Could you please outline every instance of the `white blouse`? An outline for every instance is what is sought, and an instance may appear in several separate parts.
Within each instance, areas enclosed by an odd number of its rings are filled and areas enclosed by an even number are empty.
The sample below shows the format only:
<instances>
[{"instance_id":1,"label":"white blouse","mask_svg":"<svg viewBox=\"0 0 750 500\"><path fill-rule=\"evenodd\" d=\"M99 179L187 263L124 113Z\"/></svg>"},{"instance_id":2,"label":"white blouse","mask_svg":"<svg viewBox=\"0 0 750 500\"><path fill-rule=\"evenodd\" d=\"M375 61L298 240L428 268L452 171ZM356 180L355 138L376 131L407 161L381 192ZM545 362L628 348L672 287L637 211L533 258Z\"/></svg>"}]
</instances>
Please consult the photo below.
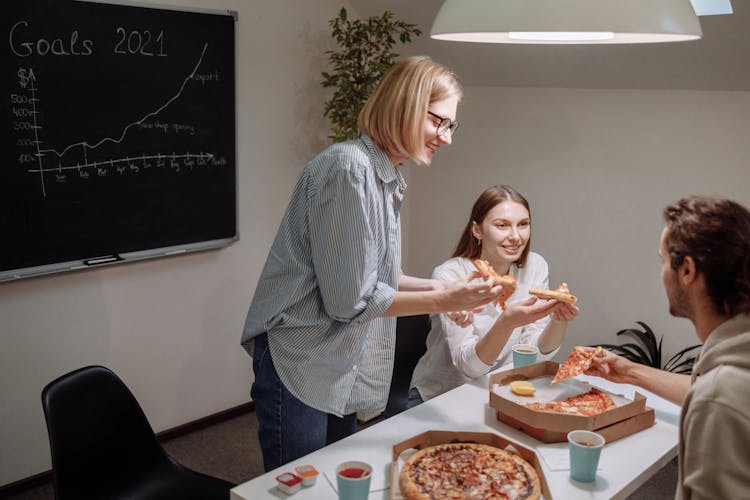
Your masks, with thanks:
<instances>
[{"instance_id":1,"label":"white blouse","mask_svg":"<svg viewBox=\"0 0 750 500\"><path fill-rule=\"evenodd\" d=\"M424 401L443 393L503 365L512 361L512 346L519 343L538 345L538 340L545 327L550 321L549 315L533 323L515 328L493 365L486 364L476 354L476 343L487 334L503 311L500 305L489 304L479 313L475 314L473 323L466 327L461 327L451 320L447 314L431 314L432 327L426 340L427 352L422 356L414 370L410 387L416 387ZM533 288L548 288L548 263L538 254L530 252L525 266L520 269L512 265L510 274L516 278L518 287L506 303L521 301L529 299L528 289ZM433 270L433 278L446 281L454 281L464 279L476 270L470 260L465 258L451 258ZM539 354L538 361L550 359L557 353L558 349L546 354Z\"/></svg>"}]
</instances>

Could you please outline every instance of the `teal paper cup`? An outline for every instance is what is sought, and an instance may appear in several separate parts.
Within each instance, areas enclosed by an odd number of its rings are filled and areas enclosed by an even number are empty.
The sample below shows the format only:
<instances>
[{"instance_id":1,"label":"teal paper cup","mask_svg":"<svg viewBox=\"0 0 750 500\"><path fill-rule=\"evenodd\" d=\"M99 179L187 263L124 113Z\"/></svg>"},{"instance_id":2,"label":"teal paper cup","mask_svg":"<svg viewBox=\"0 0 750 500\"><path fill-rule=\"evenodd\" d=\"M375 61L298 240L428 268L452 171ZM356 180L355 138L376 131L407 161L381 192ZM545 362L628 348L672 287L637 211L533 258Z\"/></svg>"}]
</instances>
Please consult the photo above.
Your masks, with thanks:
<instances>
[{"instance_id":1,"label":"teal paper cup","mask_svg":"<svg viewBox=\"0 0 750 500\"><path fill-rule=\"evenodd\" d=\"M339 500L367 500L369 496L370 484L372 473L372 468L369 464L359 461L348 461L338 465L335 470L337 482Z\"/></svg>"},{"instance_id":2,"label":"teal paper cup","mask_svg":"<svg viewBox=\"0 0 750 500\"><path fill-rule=\"evenodd\" d=\"M519 368L536 362L539 351L537 346L529 344L517 344L512 346L513 364L514 368Z\"/></svg>"},{"instance_id":3,"label":"teal paper cup","mask_svg":"<svg viewBox=\"0 0 750 500\"><path fill-rule=\"evenodd\" d=\"M595 481L601 450L605 443L605 439L601 435L594 432L583 430L575 430L568 433L567 437L568 441L570 460L570 477L575 480L581 482L591 482Z\"/></svg>"}]
</instances>

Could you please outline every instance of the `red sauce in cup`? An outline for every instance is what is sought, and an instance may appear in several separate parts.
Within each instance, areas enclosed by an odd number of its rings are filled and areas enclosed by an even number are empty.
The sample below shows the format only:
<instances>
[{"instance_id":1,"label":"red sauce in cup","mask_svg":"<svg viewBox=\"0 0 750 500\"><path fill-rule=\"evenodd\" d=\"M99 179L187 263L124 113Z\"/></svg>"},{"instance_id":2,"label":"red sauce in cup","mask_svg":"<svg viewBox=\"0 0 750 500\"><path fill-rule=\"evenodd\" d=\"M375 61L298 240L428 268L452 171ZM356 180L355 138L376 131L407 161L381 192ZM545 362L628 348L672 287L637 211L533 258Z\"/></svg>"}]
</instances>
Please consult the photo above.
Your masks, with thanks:
<instances>
[{"instance_id":1,"label":"red sauce in cup","mask_svg":"<svg viewBox=\"0 0 750 500\"><path fill-rule=\"evenodd\" d=\"M339 475L348 478L360 478L364 476L366 472L364 469L358 468L347 468L339 471Z\"/></svg>"}]
</instances>

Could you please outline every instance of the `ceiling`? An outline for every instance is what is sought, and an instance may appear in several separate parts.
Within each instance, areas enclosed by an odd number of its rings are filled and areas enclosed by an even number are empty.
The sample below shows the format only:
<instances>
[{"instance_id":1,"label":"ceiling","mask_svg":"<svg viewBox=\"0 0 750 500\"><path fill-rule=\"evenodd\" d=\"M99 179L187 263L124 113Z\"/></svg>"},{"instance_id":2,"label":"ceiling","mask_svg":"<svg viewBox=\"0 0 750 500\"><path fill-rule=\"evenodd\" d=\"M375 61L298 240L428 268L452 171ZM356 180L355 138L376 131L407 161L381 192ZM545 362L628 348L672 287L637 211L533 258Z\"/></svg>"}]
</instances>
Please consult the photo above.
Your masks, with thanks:
<instances>
[{"instance_id":1,"label":"ceiling","mask_svg":"<svg viewBox=\"0 0 750 500\"><path fill-rule=\"evenodd\" d=\"M715 90L750 90L750 0L736 0L732 3L734 14L700 17L704 37L698 41L656 44L610 45L532 45L464 43L433 40L428 36L434 18L443 0L348 0L361 18L382 14L386 9L394 12L397 18L418 25L423 34L410 44L397 46L396 51L403 55L426 54L452 68L458 75L463 85L539 87L585 88Z\"/></svg>"}]
</instances>

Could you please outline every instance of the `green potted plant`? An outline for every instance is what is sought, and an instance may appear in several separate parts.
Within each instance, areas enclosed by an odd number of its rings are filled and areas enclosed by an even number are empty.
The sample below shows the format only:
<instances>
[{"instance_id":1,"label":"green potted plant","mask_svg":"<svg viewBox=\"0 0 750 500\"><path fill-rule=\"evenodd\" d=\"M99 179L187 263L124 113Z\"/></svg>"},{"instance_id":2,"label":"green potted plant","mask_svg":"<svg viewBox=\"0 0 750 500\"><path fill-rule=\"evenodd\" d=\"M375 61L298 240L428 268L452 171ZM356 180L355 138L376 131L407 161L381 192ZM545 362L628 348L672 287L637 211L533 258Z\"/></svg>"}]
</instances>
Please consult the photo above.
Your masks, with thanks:
<instances>
[{"instance_id":1,"label":"green potted plant","mask_svg":"<svg viewBox=\"0 0 750 500\"><path fill-rule=\"evenodd\" d=\"M399 55L392 50L398 39L402 43L410 42L413 36L419 36L421 32L416 25L397 20L392 12L386 11L380 16L374 16L364 20L349 20L346 9L342 7L338 16L329 22L332 29L332 35L340 49L327 51L329 63L332 68L331 72L322 72L322 87L335 89L333 96L324 103L324 116L331 120L332 126L330 138L337 142L357 137L357 117L367 99L388 68L393 64Z\"/></svg>"},{"instance_id":2,"label":"green potted plant","mask_svg":"<svg viewBox=\"0 0 750 500\"><path fill-rule=\"evenodd\" d=\"M657 343L653 330L645 322L636 321L642 328L642 330L634 328L624 329L617 332L616 336L627 335L632 337L638 342L618 345L610 344L599 344L604 348L612 351L630 360L638 363L672 372L684 374L690 374L697 357L688 354L700 348L702 344L692 345L682 350L671 357L664 363L662 363L662 336Z\"/></svg>"}]
</instances>

